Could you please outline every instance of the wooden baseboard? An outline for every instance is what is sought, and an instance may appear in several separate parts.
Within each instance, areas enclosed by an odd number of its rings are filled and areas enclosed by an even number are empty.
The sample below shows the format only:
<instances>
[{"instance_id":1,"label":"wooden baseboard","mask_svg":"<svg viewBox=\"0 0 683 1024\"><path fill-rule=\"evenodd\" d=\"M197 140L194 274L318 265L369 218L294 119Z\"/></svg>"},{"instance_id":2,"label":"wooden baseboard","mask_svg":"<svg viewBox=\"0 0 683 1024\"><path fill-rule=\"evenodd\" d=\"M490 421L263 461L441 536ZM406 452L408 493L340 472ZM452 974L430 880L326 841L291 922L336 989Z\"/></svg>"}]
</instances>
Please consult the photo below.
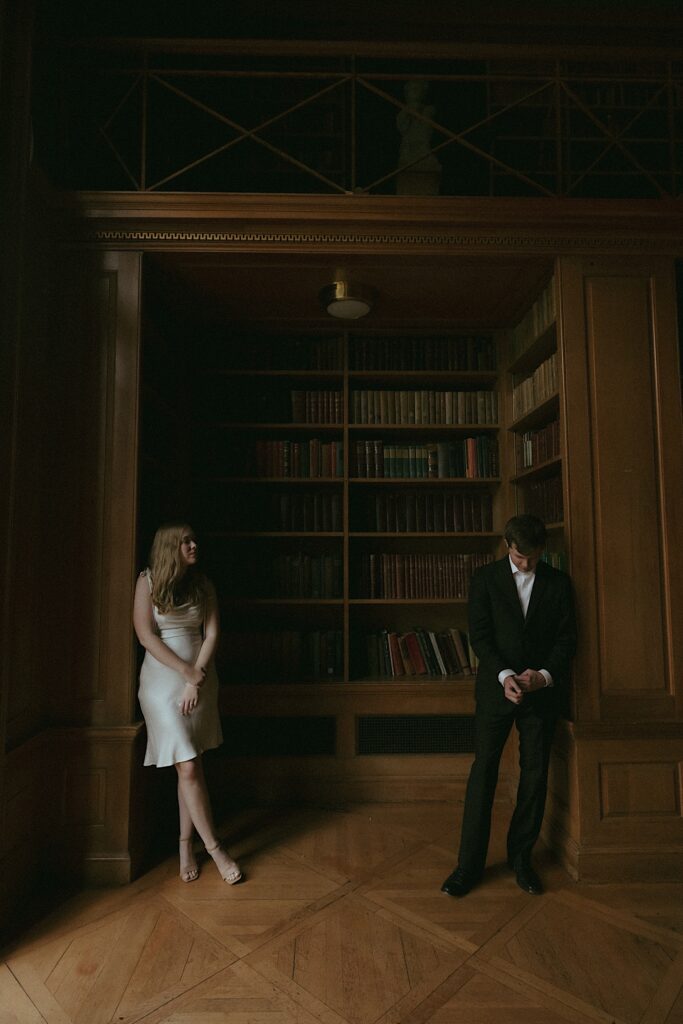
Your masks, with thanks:
<instances>
[{"instance_id":1,"label":"wooden baseboard","mask_svg":"<svg viewBox=\"0 0 683 1024\"><path fill-rule=\"evenodd\" d=\"M683 876L683 848L659 848L654 845L638 849L593 848L589 846L581 849L578 860L580 881L596 883L650 883L679 882Z\"/></svg>"},{"instance_id":2,"label":"wooden baseboard","mask_svg":"<svg viewBox=\"0 0 683 1024\"><path fill-rule=\"evenodd\" d=\"M401 757L397 756L356 757L349 759L319 758L246 758L232 759L217 752L206 764L210 791L219 814L222 804L337 804L351 802L393 802L438 801L458 802L463 800L472 759L471 755ZM507 795L509 783L505 772L501 772L501 792Z\"/></svg>"},{"instance_id":3,"label":"wooden baseboard","mask_svg":"<svg viewBox=\"0 0 683 1024\"><path fill-rule=\"evenodd\" d=\"M86 859L83 866L82 879L84 886L100 887L119 886L128 884L133 878L131 857L114 854L110 856L104 855L91 856Z\"/></svg>"},{"instance_id":4,"label":"wooden baseboard","mask_svg":"<svg viewBox=\"0 0 683 1024\"><path fill-rule=\"evenodd\" d=\"M559 861L565 870L575 881L579 880L580 874L580 848L577 842L568 832L565 824L567 819L564 815L558 816L553 814L550 808L544 820L541 836L541 840Z\"/></svg>"}]
</instances>

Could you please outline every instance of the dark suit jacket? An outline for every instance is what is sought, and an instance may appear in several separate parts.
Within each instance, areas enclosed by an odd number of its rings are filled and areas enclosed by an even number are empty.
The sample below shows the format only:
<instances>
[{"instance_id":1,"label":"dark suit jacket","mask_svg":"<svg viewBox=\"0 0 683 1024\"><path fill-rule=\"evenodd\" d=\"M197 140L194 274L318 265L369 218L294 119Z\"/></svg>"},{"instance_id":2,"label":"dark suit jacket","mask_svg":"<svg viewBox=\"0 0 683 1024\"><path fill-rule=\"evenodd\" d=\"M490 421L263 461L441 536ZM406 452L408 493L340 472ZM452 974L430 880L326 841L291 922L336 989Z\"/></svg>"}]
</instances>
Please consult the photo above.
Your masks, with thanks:
<instances>
[{"instance_id":1,"label":"dark suit jacket","mask_svg":"<svg viewBox=\"0 0 683 1024\"><path fill-rule=\"evenodd\" d=\"M522 612L508 556L476 570L471 582L469 596L469 627L471 644L480 661L476 683L476 700L491 711L513 713L516 706L506 698L498 677L500 671L508 668L520 673L528 668L549 670L555 686L525 694L524 701L535 701L539 711L556 712L565 709L570 665L576 646L576 627L572 587L568 575L542 562L538 563L526 618Z\"/></svg>"}]
</instances>

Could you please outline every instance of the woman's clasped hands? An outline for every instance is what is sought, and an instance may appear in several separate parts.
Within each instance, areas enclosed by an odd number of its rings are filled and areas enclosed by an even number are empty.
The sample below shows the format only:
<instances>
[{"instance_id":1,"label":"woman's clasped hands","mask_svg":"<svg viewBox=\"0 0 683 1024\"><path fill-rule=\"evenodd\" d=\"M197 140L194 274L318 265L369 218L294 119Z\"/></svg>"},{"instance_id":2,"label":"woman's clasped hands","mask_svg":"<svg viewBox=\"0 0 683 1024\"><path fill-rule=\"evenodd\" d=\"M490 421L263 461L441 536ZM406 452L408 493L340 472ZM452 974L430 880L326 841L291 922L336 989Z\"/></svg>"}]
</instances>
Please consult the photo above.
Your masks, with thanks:
<instances>
[{"instance_id":1,"label":"woman's clasped hands","mask_svg":"<svg viewBox=\"0 0 683 1024\"><path fill-rule=\"evenodd\" d=\"M206 674L206 669L193 665L188 665L183 674L185 681L185 685L181 699L177 702L181 714L186 715L190 714L196 707L199 701L199 691L204 681Z\"/></svg>"}]
</instances>

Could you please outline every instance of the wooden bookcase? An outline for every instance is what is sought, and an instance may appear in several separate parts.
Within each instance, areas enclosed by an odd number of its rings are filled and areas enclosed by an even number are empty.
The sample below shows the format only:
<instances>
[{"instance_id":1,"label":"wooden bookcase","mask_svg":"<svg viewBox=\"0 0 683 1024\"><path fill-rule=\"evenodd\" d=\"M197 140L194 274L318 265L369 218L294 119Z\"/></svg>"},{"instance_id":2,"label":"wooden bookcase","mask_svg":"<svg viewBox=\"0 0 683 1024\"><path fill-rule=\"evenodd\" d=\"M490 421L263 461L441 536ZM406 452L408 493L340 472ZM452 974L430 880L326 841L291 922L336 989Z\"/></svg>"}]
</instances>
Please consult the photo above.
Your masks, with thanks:
<instances>
[{"instance_id":1,"label":"wooden bookcase","mask_svg":"<svg viewBox=\"0 0 683 1024\"><path fill-rule=\"evenodd\" d=\"M564 437L560 414L561 347L558 343L556 288L555 279L551 278L529 311L509 335L505 373L506 437L504 443L511 490L511 512L536 514L546 523L548 530L547 558L556 567L567 569L567 560L564 539L564 513L565 503L563 467Z\"/></svg>"},{"instance_id":2,"label":"wooden bookcase","mask_svg":"<svg viewBox=\"0 0 683 1024\"><path fill-rule=\"evenodd\" d=\"M207 347L207 358L199 377L195 415L193 468L194 520L205 542L222 606L224 639L219 664L224 710L288 707L286 712L333 708L350 694L380 696L383 713L425 713L427 697L439 712L472 715L474 677L468 667L454 673L441 645L443 666L433 671L438 662L427 635L456 630L469 661L466 635L467 581L477 563L497 557L506 510L500 486L499 355L503 332L372 332L356 329L334 333L234 335L229 342ZM398 673L396 655L389 670L383 633L415 637L429 673Z\"/></svg>"},{"instance_id":3,"label":"wooden bookcase","mask_svg":"<svg viewBox=\"0 0 683 1024\"><path fill-rule=\"evenodd\" d=\"M488 111L496 129L491 144L490 195L518 194L522 182L527 179L531 194L544 193L555 194L559 187L558 133L561 129L561 123L558 119L557 71L552 61L518 62L502 62L490 63L487 90Z\"/></svg>"},{"instance_id":4,"label":"wooden bookcase","mask_svg":"<svg viewBox=\"0 0 683 1024\"><path fill-rule=\"evenodd\" d=\"M668 192L676 193L680 186L680 174L675 153L681 142L681 95L672 75L663 74L663 64L641 62L597 63L589 61L543 61L509 64L498 61L489 64L488 109L496 128L491 151L491 194L519 194L520 182L527 181L532 192L582 197L605 196L658 197Z\"/></svg>"}]
</instances>

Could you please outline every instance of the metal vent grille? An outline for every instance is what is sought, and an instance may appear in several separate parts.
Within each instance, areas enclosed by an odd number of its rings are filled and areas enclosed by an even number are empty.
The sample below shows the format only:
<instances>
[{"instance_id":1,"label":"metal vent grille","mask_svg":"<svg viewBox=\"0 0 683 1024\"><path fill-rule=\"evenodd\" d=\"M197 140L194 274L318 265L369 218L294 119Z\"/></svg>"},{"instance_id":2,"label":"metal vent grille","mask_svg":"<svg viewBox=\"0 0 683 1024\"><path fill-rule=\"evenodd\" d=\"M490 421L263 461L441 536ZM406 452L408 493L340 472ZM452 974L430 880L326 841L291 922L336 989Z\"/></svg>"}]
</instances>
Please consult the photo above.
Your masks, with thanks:
<instances>
[{"instance_id":1,"label":"metal vent grille","mask_svg":"<svg viewBox=\"0 0 683 1024\"><path fill-rule=\"evenodd\" d=\"M357 719L357 753L367 755L396 754L453 754L474 752L474 716L440 716L426 715L422 716L362 716Z\"/></svg>"},{"instance_id":2,"label":"metal vent grille","mask_svg":"<svg viewBox=\"0 0 683 1024\"><path fill-rule=\"evenodd\" d=\"M222 720L224 739L223 750L231 756L253 756L257 757L280 756L334 756L336 740L336 722L334 717L229 717Z\"/></svg>"}]
</instances>

